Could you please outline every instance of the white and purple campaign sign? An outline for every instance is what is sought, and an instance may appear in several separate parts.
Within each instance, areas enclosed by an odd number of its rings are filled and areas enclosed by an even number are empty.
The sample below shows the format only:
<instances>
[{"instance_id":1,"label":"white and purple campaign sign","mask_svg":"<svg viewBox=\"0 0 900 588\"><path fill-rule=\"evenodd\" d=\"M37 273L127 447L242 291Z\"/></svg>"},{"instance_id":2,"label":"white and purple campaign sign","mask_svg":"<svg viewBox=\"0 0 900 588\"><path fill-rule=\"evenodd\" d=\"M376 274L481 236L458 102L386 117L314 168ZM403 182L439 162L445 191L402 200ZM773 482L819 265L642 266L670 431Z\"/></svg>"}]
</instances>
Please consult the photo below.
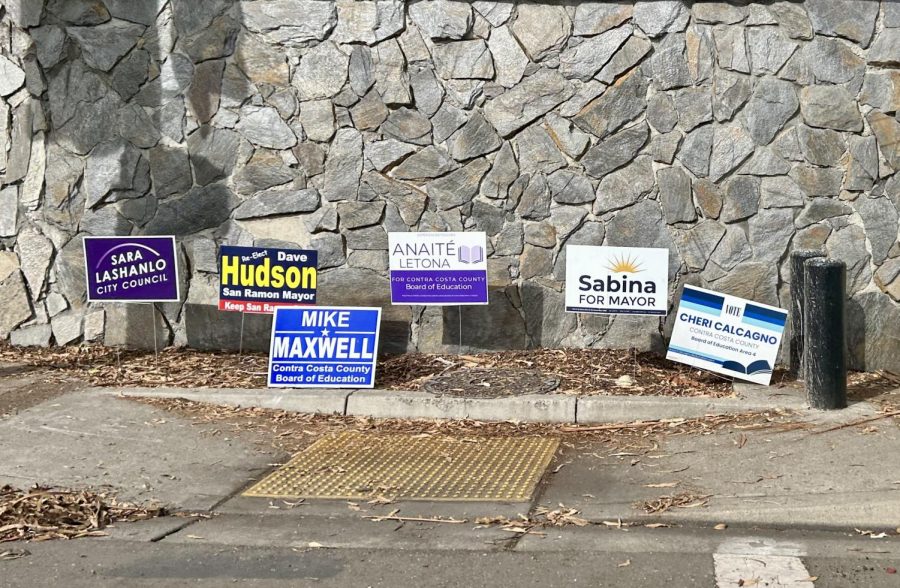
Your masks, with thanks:
<instances>
[{"instance_id":1,"label":"white and purple campaign sign","mask_svg":"<svg viewBox=\"0 0 900 588\"><path fill-rule=\"evenodd\" d=\"M488 288L486 250L487 241L485 232L389 232L389 260L392 304L433 305L476 305L488 303Z\"/></svg>"},{"instance_id":2,"label":"white and purple campaign sign","mask_svg":"<svg viewBox=\"0 0 900 588\"><path fill-rule=\"evenodd\" d=\"M89 237L83 238L87 288L87 301L92 302L162 302L179 300L179 284L175 240L173 236L109 236Z\"/></svg>"}]
</instances>

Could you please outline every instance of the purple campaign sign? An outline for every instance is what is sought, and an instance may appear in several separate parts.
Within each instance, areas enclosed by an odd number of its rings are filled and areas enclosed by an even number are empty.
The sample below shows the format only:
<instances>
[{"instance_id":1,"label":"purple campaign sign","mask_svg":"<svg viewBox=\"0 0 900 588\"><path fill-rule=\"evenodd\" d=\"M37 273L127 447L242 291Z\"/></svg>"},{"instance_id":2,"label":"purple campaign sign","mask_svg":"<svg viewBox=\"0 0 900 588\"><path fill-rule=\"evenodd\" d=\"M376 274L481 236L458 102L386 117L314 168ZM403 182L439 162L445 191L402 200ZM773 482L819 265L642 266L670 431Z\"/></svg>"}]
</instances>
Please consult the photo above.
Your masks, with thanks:
<instances>
[{"instance_id":1,"label":"purple campaign sign","mask_svg":"<svg viewBox=\"0 0 900 588\"><path fill-rule=\"evenodd\" d=\"M392 303L397 304L445 304L449 305L470 304L483 304L488 299L487 282L484 270L392 270L391 275Z\"/></svg>"},{"instance_id":2,"label":"purple campaign sign","mask_svg":"<svg viewBox=\"0 0 900 588\"><path fill-rule=\"evenodd\" d=\"M120 237L84 237L83 243L84 247L88 301L121 302L158 302L179 300L179 285L174 236L134 237L124 236Z\"/></svg>"}]
</instances>

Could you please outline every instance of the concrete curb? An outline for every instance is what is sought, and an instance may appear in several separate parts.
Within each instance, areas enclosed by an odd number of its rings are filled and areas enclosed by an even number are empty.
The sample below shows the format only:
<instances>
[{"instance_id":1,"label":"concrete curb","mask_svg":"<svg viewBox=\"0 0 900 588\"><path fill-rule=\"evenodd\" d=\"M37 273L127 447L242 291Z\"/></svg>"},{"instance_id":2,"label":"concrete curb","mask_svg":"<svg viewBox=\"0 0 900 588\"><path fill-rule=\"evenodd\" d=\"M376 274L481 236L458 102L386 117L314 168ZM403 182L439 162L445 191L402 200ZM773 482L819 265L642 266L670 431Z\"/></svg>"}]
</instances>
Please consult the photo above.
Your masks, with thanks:
<instances>
[{"instance_id":1,"label":"concrete curb","mask_svg":"<svg viewBox=\"0 0 900 588\"><path fill-rule=\"evenodd\" d=\"M275 409L306 413L336 414L345 414L347 399L352 390L336 389L317 389L307 390L301 393L291 392L286 393L278 389L226 389L204 388L97 388L105 393L119 396L170 399L178 398L198 402L236 407L247 407Z\"/></svg>"},{"instance_id":2,"label":"concrete curb","mask_svg":"<svg viewBox=\"0 0 900 588\"><path fill-rule=\"evenodd\" d=\"M227 406L278 409L297 412L381 418L440 419L553 423L592 424L678 418L695 418L709 415L781 409L801 410L807 407L805 400L794 391L742 384L735 384L735 397L723 398L665 397L659 396L604 396L526 395L496 399L437 396L426 392L371 389L307 389L286 391L282 389L146 388L101 388L102 393L129 397L174 398Z\"/></svg>"},{"instance_id":3,"label":"concrete curb","mask_svg":"<svg viewBox=\"0 0 900 588\"><path fill-rule=\"evenodd\" d=\"M789 397L776 402L753 399L721 398L674 398L654 396L632 397L627 398L604 396L578 397L577 412L577 423L584 424L679 418L696 418L708 415L780 409L801 409L806 407L804 403L798 402Z\"/></svg>"}]
</instances>

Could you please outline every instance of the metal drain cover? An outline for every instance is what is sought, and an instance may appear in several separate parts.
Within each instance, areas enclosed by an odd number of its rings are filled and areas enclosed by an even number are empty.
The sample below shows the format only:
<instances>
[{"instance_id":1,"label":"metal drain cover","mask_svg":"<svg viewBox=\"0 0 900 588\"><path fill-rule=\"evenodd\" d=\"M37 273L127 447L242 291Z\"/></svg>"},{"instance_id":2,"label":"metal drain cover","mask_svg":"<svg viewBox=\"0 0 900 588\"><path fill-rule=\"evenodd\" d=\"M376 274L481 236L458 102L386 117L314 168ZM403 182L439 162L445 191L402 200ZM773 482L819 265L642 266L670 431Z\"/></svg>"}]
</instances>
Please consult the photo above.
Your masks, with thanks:
<instances>
[{"instance_id":1,"label":"metal drain cover","mask_svg":"<svg viewBox=\"0 0 900 588\"><path fill-rule=\"evenodd\" d=\"M491 437L463 438L440 435L425 436L400 434L376 435L348 431L320 439L242 494L249 497L363 499L380 495L413 500L458 501L499 501L522 502L529 500L558 446L558 439L535 437Z\"/></svg>"},{"instance_id":2,"label":"metal drain cover","mask_svg":"<svg viewBox=\"0 0 900 588\"><path fill-rule=\"evenodd\" d=\"M464 368L436 376L426 381L422 386L426 391L439 395L480 398L495 398L528 394L542 394L551 392L559 386L560 380L556 377L543 375L540 371L531 369L503 368Z\"/></svg>"}]
</instances>

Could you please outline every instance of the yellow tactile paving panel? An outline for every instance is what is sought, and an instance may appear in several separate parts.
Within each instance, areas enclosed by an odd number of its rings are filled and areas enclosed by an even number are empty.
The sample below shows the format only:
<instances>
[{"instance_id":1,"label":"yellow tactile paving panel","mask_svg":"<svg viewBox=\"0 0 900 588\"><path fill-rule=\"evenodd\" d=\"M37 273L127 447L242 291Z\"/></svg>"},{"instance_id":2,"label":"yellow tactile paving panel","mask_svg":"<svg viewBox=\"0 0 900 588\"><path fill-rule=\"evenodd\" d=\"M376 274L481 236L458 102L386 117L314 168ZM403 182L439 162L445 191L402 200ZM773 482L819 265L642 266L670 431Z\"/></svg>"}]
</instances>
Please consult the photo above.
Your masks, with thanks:
<instances>
[{"instance_id":1,"label":"yellow tactile paving panel","mask_svg":"<svg viewBox=\"0 0 900 588\"><path fill-rule=\"evenodd\" d=\"M436 435L374 435L348 431L321 439L249 489L244 497L362 499L381 496L417 500L478 501L528 501L558 447L558 439L533 437L517 437L464 438Z\"/></svg>"}]
</instances>

